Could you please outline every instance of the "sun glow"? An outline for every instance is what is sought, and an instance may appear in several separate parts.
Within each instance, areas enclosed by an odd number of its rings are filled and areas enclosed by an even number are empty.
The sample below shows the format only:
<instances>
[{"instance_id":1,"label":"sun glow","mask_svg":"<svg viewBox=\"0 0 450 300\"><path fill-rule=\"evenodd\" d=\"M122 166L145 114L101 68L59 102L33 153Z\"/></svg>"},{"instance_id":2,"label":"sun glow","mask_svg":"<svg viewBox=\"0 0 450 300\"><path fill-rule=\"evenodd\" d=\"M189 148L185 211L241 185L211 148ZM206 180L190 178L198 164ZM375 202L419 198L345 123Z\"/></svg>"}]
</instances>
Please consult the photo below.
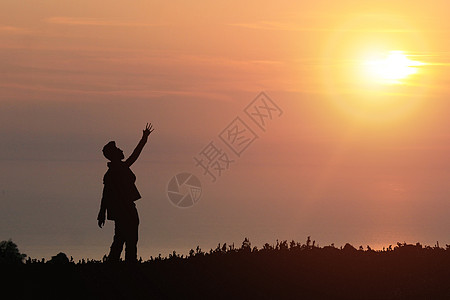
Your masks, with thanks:
<instances>
[{"instance_id":1,"label":"sun glow","mask_svg":"<svg viewBox=\"0 0 450 300\"><path fill-rule=\"evenodd\" d=\"M418 61L414 61L410 59L405 55L403 51L390 51L387 56L381 58L369 60L365 61L366 70L369 76L374 79L380 82L388 84L403 84L405 79L409 76L418 72L418 67L425 64Z\"/></svg>"}]
</instances>

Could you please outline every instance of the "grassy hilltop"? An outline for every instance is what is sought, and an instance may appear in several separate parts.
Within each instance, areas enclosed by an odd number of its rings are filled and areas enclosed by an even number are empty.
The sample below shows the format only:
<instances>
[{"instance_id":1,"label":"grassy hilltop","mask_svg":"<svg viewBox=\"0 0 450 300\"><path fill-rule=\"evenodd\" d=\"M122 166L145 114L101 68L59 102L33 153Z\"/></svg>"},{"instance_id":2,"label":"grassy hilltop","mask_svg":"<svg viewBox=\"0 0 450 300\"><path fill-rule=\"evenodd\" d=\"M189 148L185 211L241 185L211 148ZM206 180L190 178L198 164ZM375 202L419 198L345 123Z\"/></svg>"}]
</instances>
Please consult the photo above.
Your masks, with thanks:
<instances>
[{"instance_id":1,"label":"grassy hilltop","mask_svg":"<svg viewBox=\"0 0 450 300\"><path fill-rule=\"evenodd\" d=\"M318 247L308 239L305 244L283 241L274 245L266 244L260 249L251 246L250 240L245 239L240 248L231 245L220 245L206 253L198 247L185 256L174 253L166 257L157 257L134 264L119 263L115 264L91 260L75 263L70 261L65 254L60 253L47 262L29 259L23 264L2 264L1 280L4 292L11 291L15 299L26 299L39 297L58 299L239 299L450 299L450 245L445 247L401 244L381 251L373 251L370 247L357 249L348 244L339 248L332 246Z\"/></svg>"}]
</instances>

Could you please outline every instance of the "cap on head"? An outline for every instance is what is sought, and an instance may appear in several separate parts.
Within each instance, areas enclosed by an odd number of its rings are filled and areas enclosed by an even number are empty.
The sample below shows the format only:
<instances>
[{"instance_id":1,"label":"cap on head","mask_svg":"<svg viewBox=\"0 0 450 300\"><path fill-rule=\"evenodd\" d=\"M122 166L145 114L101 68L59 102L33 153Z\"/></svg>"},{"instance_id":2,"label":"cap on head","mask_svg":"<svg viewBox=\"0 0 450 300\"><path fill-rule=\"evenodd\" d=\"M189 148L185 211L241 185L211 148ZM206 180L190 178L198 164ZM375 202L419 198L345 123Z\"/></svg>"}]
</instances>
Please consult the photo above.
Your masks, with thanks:
<instances>
[{"instance_id":1,"label":"cap on head","mask_svg":"<svg viewBox=\"0 0 450 300\"><path fill-rule=\"evenodd\" d=\"M104 156L109 160L113 160L116 155L117 151L117 147L116 146L115 141L110 141L104 146L102 151Z\"/></svg>"}]
</instances>

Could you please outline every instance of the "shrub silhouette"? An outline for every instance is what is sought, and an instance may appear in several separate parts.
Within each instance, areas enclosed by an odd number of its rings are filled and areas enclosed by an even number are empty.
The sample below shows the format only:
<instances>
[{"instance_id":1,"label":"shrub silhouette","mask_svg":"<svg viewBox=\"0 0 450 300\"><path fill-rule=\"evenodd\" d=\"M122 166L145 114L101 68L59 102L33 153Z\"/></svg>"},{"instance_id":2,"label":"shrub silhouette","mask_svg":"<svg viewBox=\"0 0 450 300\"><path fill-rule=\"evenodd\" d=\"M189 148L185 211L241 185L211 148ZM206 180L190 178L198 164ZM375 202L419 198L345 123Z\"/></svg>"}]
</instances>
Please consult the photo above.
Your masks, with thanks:
<instances>
[{"instance_id":1,"label":"shrub silhouette","mask_svg":"<svg viewBox=\"0 0 450 300\"><path fill-rule=\"evenodd\" d=\"M59 265L64 264L69 264L70 261L65 253L59 252L61 253L59 253L51 258L47 263L50 264L55 264Z\"/></svg>"},{"instance_id":2,"label":"shrub silhouette","mask_svg":"<svg viewBox=\"0 0 450 300\"><path fill-rule=\"evenodd\" d=\"M344 251L348 253L353 253L357 251L357 249L350 244L348 243L346 243L343 249L343 251Z\"/></svg>"},{"instance_id":3,"label":"shrub silhouette","mask_svg":"<svg viewBox=\"0 0 450 300\"><path fill-rule=\"evenodd\" d=\"M0 264L9 264L13 265L18 264L22 264L27 255L25 254L21 254L16 244L10 239L7 241L1 241L0 244Z\"/></svg>"}]
</instances>

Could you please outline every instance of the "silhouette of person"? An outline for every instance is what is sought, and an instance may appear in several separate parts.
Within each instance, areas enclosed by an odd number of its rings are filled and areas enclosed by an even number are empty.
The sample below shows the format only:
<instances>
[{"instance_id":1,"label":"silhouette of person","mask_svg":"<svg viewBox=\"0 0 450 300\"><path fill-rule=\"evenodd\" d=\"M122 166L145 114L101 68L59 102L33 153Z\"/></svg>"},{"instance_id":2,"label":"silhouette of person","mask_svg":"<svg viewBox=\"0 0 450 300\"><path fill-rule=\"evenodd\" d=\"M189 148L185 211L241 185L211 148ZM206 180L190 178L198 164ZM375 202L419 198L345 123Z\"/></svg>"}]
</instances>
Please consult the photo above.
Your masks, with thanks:
<instances>
[{"instance_id":1,"label":"silhouette of person","mask_svg":"<svg viewBox=\"0 0 450 300\"><path fill-rule=\"evenodd\" d=\"M112 220L115 222L114 236L108 257L108 261L113 262L119 262L124 243L126 245L125 252L125 261L130 262L137 262L137 249L139 218L135 203L141 196L135 184L136 176L131 170L130 167L138 158L148 139L148 137L153 130L152 125L147 123L140 141L129 158L123 161L124 157L123 151L116 146L115 141L111 141L103 147L103 154L110 161L107 163L108 169L104 176L103 181L104 185L100 209L97 220L100 228L105 224L105 219Z\"/></svg>"}]
</instances>

